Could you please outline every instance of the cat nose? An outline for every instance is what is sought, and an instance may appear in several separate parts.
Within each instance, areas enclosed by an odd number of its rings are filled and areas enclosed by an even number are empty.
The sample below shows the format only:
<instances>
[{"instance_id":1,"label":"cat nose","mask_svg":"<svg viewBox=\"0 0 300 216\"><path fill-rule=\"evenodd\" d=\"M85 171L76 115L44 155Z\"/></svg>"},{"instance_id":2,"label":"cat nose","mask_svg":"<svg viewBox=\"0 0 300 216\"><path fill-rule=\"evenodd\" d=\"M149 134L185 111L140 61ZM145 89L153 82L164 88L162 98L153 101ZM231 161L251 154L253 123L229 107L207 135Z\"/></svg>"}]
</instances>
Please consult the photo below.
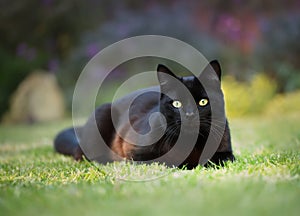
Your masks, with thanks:
<instances>
[{"instance_id":1,"label":"cat nose","mask_svg":"<svg viewBox=\"0 0 300 216\"><path fill-rule=\"evenodd\" d=\"M194 114L194 112L187 112L185 113L187 117L192 117Z\"/></svg>"}]
</instances>

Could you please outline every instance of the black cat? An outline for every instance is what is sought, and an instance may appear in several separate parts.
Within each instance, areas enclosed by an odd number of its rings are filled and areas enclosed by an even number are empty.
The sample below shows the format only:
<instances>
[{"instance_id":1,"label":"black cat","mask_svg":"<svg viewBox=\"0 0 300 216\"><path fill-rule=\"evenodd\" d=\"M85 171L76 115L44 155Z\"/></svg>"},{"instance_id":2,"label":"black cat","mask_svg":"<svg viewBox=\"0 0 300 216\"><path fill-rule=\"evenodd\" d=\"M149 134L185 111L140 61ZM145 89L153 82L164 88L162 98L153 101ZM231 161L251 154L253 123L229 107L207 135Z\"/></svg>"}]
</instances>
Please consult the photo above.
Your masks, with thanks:
<instances>
[{"instance_id":1,"label":"black cat","mask_svg":"<svg viewBox=\"0 0 300 216\"><path fill-rule=\"evenodd\" d=\"M213 60L204 70L198 78L194 76L178 77L171 72L168 68L162 65L157 66L157 75L160 86L140 90L132 93L118 100L112 104L105 104L97 108L85 125L76 129L79 141L76 136L74 128L67 129L58 134L54 142L55 150L60 153L73 156L76 160L80 160L85 153L88 160L95 160L102 163L110 162L124 158L129 160L150 162L157 161L180 167L195 168L199 163L207 164L208 160L219 165L228 160L233 161L234 157L232 152L229 126L225 115L223 94L220 86L221 74L221 68L217 60Z\"/></svg>"}]
</instances>

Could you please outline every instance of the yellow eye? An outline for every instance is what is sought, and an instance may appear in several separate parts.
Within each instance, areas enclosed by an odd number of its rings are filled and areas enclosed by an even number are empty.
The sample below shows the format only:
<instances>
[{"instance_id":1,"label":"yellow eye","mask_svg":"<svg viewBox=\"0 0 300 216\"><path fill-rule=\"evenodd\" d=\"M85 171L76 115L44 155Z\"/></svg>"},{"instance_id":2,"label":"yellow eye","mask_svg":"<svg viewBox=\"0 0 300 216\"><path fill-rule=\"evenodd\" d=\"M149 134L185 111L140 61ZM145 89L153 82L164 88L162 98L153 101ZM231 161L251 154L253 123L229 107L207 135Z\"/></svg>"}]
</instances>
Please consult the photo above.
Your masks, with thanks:
<instances>
[{"instance_id":1,"label":"yellow eye","mask_svg":"<svg viewBox=\"0 0 300 216\"><path fill-rule=\"evenodd\" d=\"M176 101L173 101L172 105L176 108L178 108L182 107L182 103L180 101L174 100Z\"/></svg>"},{"instance_id":2,"label":"yellow eye","mask_svg":"<svg viewBox=\"0 0 300 216\"><path fill-rule=\"evenodd\" d=\"M208 99L202 99L199 101L199 105L202 106L206 106L208 103Z\"/></svg>"}]
</instances>

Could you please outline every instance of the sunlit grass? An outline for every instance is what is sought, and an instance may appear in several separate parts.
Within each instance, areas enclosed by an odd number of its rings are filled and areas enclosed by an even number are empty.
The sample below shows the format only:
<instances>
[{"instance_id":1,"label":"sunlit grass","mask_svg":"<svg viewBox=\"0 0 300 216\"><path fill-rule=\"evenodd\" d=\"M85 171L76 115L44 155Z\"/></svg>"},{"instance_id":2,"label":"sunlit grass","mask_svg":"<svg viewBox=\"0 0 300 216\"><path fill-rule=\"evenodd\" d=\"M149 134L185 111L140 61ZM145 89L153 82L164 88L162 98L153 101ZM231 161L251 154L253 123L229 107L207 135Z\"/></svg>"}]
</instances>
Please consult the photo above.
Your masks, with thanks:
<instances>
[{"instance_id":1,"label":"sunlit grass","mask_svg":"<svg viewBox=\"0 0 300 216\"><path fill-rule=\"evenodd\" d=\"M298 215L300 208L299 203L300 197L300 115L286 116L273 119L260 117L230 120L234 147L237 159L235 163L227 163L224 168L207 168L199 167L192 171L167 168L159 164L143 165L122 162L106 165L92 164L86 161L76 162L69 158L54 153L52 145L53 138L57 131L69 125L72 121L31 126L0 126L0 209L1 215L148 215ZM139 181L145 179L149 180L155 176L161 176L162 177L149 181Z\"/></svg>"}]
</instances>

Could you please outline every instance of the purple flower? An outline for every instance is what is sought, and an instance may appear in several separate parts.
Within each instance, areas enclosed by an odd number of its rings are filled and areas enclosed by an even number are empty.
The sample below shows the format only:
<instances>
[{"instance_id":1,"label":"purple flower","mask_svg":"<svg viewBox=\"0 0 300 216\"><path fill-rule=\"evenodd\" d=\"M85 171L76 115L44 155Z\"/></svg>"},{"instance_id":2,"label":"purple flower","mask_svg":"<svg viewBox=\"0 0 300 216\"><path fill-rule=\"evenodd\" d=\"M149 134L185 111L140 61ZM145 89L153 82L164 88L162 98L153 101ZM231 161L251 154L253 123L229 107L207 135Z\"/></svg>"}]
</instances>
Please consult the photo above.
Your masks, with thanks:
<instances>
[{"instance_id":1,"label":"purple flower","mask_svg":"<svg viewBox=\"0 0 300 216\"><path fill-rule=\"evenodd\" d=\"M20 43L17 47L16 51L16 55L25 59L28 61L31 61L35 59L36 57L36 49L28 46L26 43Z\"/></svg>"},{"instance_id":2,"label":"purple flower","mask_svg":"<svg viewBox=\"0 0 300 216\"><path fill-rule=\"evenodd\" d=\"M241 24L239 20L229 15L225 14L220 17L218 25L218 30L223 33L228 37L233 40L237 40L238 39L241 37Z\"/></svg>"},{"instance_id":3,"label":"purple flower","mask_svg":"<svg viewBox=\"0 0 300 216\"><path fill-rule=\"evenodd\" d=\"M86 48L86 55L90 58L91 58L99 52L99 47L96 43L93 43L89 44Z\"/></svg>"},{"instance_id":4,"label":"purple flower","mask_svg":"<svg viewBox=\"0 0 300 216\"><path fill-rule=\"evenodd\" d=\"M28 48L27 44L25 43L20 43L17 47L16 52L17 56L22 57L24 56Z\"/></svg>"}]
</instances>

